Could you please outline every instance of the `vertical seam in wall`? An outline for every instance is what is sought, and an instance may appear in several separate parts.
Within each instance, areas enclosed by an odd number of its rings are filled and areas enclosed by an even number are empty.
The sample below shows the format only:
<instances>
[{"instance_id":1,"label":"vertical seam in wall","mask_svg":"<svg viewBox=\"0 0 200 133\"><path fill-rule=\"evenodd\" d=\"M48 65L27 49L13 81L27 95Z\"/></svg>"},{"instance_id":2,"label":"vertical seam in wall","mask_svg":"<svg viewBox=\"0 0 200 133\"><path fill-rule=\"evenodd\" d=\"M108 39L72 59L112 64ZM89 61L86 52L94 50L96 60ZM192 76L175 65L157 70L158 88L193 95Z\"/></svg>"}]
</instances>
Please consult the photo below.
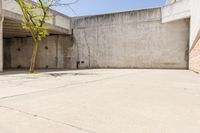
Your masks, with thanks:
<instances>
[{"instance_id":1,"label":"vertical seam in wall","mask_svg":"<svg viewBox=\"0 0 200 133\"><path fill-rule=\"evenodd\" d=\"M90 51L91 53L90 48L90 47L88 43L86 34L87 34L85 30L87 29L84 29L84 37L87 48L88 52L88 59L89 57L88 62L88 66L89 64L88 68L90 68L91 64L90 63L91 59L90 61L91 56L90 53L91 55Z\"/></svg>"},{"instance_id":2,"label":"vertical seam in wall","mask_svg":"<svg viewBox=\"0 0 200 133\"><path fill-rule=\"evenodd\" d=\"M96 30L97 30L96 34L97 40L97 45L99 48L99 17L97 17L97 25Z\"/></svg>"},{"instance_id":3,"label":"vertical seam in wall","mask_svg":"<svg viewBox=\"0 0 200 133\"><path fill-rule=\"evenodd\" d=\"M163 8L161 6L160 11L160 19L162 25L163 15L163 9L162 11Z\"/></svg>"},{"instance_id":4,"label":"vertical seam in wall","mask_svg":"<svg viewBox=\"0 0 200 133\"><path fill-rule=\"evenodd\" d=\"M184 57L188 60L186 60L187 62L187 69L189 69L190 62L190 58L189 55L190 57L189 50L189 41L188 39L187 49L185 55L186 56L188 57Z\"/></svg>"},{"instance_id":5,"label":"vertical seam in wall","mask_svg":"<svg viewBox=\"0 0 200 133\"><path fill-rule=\"evenodd\" d=\"M58 68L58 47L59 35L57 35L56 38L56 68Z\"/></svg>"},{"instance_id":6,"label":"vertical seam in wall","mask_svg":"<svg viewBox=\"0 0 200 133\"><path fill-rule=\"evenodd\" d=\"M190 67L190 33L191 35L190 30L191 32L190 27L191 23L191 19L190 18L188 22L186 18L186 22L188 25L188 42L187 49L188 47L187 52L187 60L188 58L187 63L187 68L189 71Z\"/></svg>"},{"instance_id":7,"label":"vertical seam in wall","mask_svg":"<svg viewBox=\"0 0 200 133\"><path fill-rule=\"evenodd\" d=\"M78 61L80 60L79 47L79 43L77 43L76 37L74 40L75 42L77 54L76 67L78 70L79 68ZM79 35L80 37L80 32ZM73 36L75 37L74 34Z\"/></svg>"},{"instance_id":8,"label":"vertical seam in wall","mask_svg":"<svg viewBox=\"0 0 200 133\"><path fill-rule=\"evenodd\" d=\"M53 24L56 25L56 16L54 14L53 19Z\"/></svg>"}]
</instances>

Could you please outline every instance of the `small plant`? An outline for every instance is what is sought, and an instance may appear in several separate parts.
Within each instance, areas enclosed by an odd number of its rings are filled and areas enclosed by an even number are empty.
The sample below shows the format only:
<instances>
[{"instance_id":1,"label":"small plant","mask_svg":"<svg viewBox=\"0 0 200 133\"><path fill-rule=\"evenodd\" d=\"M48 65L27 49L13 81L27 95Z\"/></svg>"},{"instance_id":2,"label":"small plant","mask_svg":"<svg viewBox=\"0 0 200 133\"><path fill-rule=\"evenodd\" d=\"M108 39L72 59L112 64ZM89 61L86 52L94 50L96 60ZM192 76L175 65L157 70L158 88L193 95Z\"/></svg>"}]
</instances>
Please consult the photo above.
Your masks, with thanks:
<instances>
[{"instance_id":1,"label":"small plant","mask_svg":"<svg viewBox=\"0 0 200 133\"><path fill-rule=\"evenodd\" d=\"M30 75L35 74L41 74L39 72L35 72L29 73L31 72L27 72L24 74L32 74Z\"/></svg>"},{"instance_id":2,"label":"small plant","mask_svg":"<svg viewBox=\"0 0 200 133\"><path fill-rule=\"evenodd\" d=\"M23 66L19 65L18 64L17 69L21 69L22 67Z\"/></svg>"}]
</instances>

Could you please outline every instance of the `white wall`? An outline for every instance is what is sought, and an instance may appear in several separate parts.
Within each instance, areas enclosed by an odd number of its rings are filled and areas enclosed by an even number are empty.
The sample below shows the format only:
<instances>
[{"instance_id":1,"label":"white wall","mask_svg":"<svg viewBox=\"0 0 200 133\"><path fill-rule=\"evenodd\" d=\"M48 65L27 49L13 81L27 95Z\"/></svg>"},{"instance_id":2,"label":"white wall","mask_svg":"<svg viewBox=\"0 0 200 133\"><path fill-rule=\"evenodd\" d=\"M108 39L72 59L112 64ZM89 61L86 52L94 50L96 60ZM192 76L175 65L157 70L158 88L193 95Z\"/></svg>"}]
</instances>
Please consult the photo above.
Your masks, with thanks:
<instances>
[{"instance_id":1,"label":"white wall","mask_svg":"<svg viewBox=\"0 0 200 133\"><path fill-rule=\"evenodd\" d=\"M200 29L200 0L191 0L191 25L190 29L191 27L190 32L190 48L192 45L196 45L194 44L195 42L193 41L197 40L195 39L199 37L197 36Z\"/></svg>"},{"instance_id":2,"label":"white wall","mask_svg":"<svg viewBox=\"0 0 200 133\"><path fill-rule=\"evenodd\" d=\"M179 19L191 18L190 19L190 48L191 48L193 44L194 46L196 42L198 37L198 33L200 29L200 0L167 0L166 3L166 4L162 9L162 22L165 23L178 20Z\"/></svg>"},{"instance_id":3,"label":"white wall","mask_svg":"<svg viewBox=\"0 0 200 133\"><path fill-rule=\"evenodd\" d=\"M2 0L2 6L4 10L6 10L10 11L14 13L21 14L20 8L19 7L15 0Z\"/></svg>"},{"instance_id":4,"label":"white wall","mask_svg":"<svg viewBox=\"0 0 200 133\"><path fill-rule=\"evenodd\" d=\"M172 0L173 1L168 1L166 5L163 7L162 8L162 23L165 23L174 21L182 19L189 18L190 16L190 0L176 0L176 2Z\"/></svg>"}]
</instances>

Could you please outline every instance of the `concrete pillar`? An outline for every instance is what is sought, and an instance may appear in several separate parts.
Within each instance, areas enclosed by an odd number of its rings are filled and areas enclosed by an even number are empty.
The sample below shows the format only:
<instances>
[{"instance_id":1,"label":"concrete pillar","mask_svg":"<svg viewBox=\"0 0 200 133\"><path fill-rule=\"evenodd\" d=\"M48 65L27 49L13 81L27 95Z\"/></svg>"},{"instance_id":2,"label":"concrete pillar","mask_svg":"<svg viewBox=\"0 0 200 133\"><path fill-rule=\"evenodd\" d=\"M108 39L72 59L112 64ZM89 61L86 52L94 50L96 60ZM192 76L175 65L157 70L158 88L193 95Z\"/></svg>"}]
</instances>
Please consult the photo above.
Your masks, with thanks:
<instances>
[{"instance_id":1,"label":"concrete pillar","mask_svg":"<svg viewBox=\"0 0 200 133\"><path fill-rule=\"evenodd\" d=\"M0 72L4 71L3 70L3 21L4 19L1 15L0 18Z\"/></svg>"}]
</instances>

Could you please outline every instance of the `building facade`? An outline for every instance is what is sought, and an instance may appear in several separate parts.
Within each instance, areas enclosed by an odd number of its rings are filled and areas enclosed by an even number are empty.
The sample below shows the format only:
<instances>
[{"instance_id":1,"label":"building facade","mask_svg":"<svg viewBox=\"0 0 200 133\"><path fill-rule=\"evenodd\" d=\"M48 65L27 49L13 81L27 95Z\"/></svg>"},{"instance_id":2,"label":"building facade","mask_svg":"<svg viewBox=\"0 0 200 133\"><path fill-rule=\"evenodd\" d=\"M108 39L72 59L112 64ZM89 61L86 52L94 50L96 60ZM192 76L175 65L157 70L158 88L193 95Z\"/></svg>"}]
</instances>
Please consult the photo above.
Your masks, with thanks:
<instances>
[{"instance_id":1,"label":"building facade","mask_svg":"<svg viewBox=\"0 0 200 133\"><path fill-rule=\"evenodd\" d=\"M128 68L177 69L189 69L200 72L200 43L199 39L200 19L200 7L199 9L200 3L198 0L167 0L165 6L158 8L145 9L89 16L77 17L71 18L56 12L57 11L52 11L54 18L48 22L50 29L50 35L41 42L37 59L36 68L62 68L66 69L89 68ZM32 45L32 41L28 32L20 28L20 12L13 0L0 0L0 66L0 70L12 68L29 68L30 60Z\"/></svg>"}]
</instances>

